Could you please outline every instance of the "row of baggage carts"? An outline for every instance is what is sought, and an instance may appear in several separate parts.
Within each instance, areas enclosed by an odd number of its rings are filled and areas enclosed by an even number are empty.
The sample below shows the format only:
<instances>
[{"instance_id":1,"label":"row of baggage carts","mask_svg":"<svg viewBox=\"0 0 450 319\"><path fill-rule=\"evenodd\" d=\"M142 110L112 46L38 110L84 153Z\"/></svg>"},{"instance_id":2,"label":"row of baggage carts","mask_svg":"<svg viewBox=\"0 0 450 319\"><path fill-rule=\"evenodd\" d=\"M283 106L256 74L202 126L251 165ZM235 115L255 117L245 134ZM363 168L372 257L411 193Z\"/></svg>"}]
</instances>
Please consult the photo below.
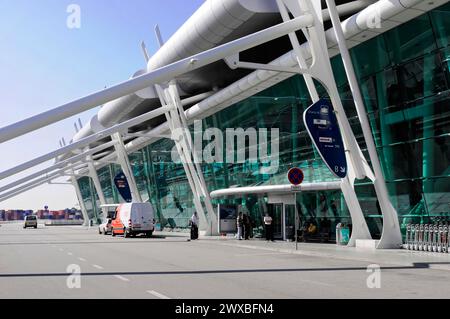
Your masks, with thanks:
<instances>
[{"instance_id":1,"label":"row of baggage carts","mask_svg":"<svg viewBox=\"0 0 450 319\"><path fill-rule=\"evenodd\" d=\"M406 241L405 248L409 250L422 251L434 252L441 253L448 253L450 240L449 235L449 227L448 223L443 224L408 224L406 228Z\"/></svg>"}]
</instances>

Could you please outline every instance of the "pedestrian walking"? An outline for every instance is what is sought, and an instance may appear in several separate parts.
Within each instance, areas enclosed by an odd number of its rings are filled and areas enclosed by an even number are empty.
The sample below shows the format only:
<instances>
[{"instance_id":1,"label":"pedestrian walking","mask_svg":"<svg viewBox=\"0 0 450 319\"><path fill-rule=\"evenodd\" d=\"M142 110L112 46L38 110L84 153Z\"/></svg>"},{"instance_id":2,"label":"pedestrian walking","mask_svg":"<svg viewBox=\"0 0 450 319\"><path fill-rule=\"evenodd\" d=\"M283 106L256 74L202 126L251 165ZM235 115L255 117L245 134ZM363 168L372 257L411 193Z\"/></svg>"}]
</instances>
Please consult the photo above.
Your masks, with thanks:
<instances>
[{"instance_id":1,"label":"pedestrian walking","mask_svg":"<svg viewBox=\"0 0 450 319\"><path fill-rule=\"evenodd\" d=\"M237 223L237 238L238 240L242 240L243 230L243 215L241 211L238 215L236 223Z\"/></svg>"},{"instance_id":2,"label":"pedestrian walking","mask_svg":"<svg viewBox=\"0 0 450 319\"><path fill-rule=\"evenodd\" d=\"M191 232L190 236L191 240L197 240L199 236L198 233L199 219L196 210L189 221L189 223L191 227Z\"/></svg>"},{"instance_id":3,"label":"pedestrian walking","mask_svg":"<svg viewBox=\"0 0 450 319\"><path fill-rule=\"evenodd\" d=\"M245 214L243 216L244 237L245 240L249 240L251 236L251 219L249 215Z\"/></svg>"},{"instance_id":4,"label":"pedestrian walking","mask_svg":"<svg viewBox=\"0 0 450 319\"><path fill-rule=\"evenodd\" d=\"M264 219L265 230L266 240L269 241L274 241L273 236L273 226L272 224L273 220L271 216L267 213L266 212Z\"/></svg>"}]
</instances>

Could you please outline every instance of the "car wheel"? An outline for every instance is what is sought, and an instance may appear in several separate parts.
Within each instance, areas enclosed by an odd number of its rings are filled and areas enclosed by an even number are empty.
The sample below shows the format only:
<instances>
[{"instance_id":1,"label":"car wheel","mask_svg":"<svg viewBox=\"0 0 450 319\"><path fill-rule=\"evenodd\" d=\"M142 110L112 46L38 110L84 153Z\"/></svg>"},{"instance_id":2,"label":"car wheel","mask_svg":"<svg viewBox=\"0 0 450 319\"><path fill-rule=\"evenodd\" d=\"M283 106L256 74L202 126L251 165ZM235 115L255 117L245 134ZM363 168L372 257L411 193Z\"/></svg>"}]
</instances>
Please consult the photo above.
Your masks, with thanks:
<instances>
[{"instance_id":1,"label":"car wheel","mask_svg":"<svg viewBox=\"0 0 450 319\"><path fill-rule=\"evenodd\" d=\"M114 232L114 230L112 230L111 233L112 237L115 237L116 236Z\"/></svg>"},{"instance_id":2,"label":"car wheel","mask_svg":"<svg viewBox=\"0 0 450 319\"><path fill-rule=\"evenodd\" d=\"M100 228L99 227L98 231L101 236L102 232Z\"/></svg>"},{"instance_id":3,"label":"car wheel","mask_svg":"<svg viewBox=\"0 0 450 319\"><path fill-rule=\"evenodd\" d=\"M33 228L37 229L39 227L36 226Z\"/></svg>"},{"instance_id":4,"label":"car wheel","mask_svg":"<svg viewBox=\"0 0 450 319\"><path fill-rule=\"evenodd\" d=\"M105 236L108 234L107 230L105 229L103 233Z\"/></svg>"},{"instance_id":5,"label":"car wheel","mask_svg":"<svg viewBox=\"0 0 450 319\"><path fill-rule=\"evenodd\" d=\"M146 233L146 237L149 238L152 236L153 232L154 231L151 231Z\"/></svg>"},{"instance_id":6,"label":"car wheel","mask_svg":"<svg viewBox=\"0 0 450 319\"><path fill-rule=\"evenodd\" d=\"M128 238L130 234L127 232L126 228L124 228L124 238Z\"/></svg>"}]
</instances>

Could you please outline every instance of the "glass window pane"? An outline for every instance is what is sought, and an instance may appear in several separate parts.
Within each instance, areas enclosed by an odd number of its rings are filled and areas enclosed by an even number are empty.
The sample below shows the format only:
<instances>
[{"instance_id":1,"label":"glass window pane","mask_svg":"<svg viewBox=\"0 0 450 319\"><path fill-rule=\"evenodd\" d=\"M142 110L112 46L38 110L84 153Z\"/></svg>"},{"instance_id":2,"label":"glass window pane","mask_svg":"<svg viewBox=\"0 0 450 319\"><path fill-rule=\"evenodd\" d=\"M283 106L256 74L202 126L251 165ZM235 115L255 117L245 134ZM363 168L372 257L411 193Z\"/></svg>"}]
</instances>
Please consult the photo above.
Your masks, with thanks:
<instances>
[{"instance_id":1,"label":"glass window pane","mask_svg":"<svg viewBox=\"0 0 450 319\"><path fill-rule=\"evenodd\" d=\"M435 50L436 45L428 14L425 14L417 18L387 32L385 34L386 43L390 58L393 63L402 63Z\"/></svg>"},{"instance_id":2,"label":"glass window pane","mask_svg":"<svg viewBox=\"0 0 450 319\"><path fill-rule=\"evenodd\" d=\"M357 77L362 78L380 71L387 67L390 63L389 56L386 49L385 41L383 36L378 36L374 38L362 43L355 47L351 49L351 53L352 59Z\"/></svg>"},{"instance_id":3,"label":"glass window pane","mask_svg":"<svg viewBox=\"0 0 450 319\"><path fill-rule=\"evenodd\" d=\"M429 13L430 15L438 47L440 48L444 48L450 45L450 3L447 4L435 9Z\"/></svg>"}]
</instances>

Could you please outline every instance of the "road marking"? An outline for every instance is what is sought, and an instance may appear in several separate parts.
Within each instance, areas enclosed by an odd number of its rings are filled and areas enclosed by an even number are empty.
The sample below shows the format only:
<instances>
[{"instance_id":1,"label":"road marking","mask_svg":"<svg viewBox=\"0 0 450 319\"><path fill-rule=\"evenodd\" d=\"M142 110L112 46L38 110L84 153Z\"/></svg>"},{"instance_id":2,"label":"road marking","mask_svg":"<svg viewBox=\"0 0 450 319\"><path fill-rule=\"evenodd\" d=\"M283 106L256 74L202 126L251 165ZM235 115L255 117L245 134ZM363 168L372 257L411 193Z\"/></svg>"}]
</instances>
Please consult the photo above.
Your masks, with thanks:
<instances>
[{"instance_id":1,"label":"road marking","mask_svg":"<svg viewBox=\"0 0 450 319\"><path fill-rule=\"evenodd\" d=\"M237 257L244 256L251 256L249 257L256 256L262 256L279 255L290 255L290 253L276 252L272 253L268 253L252 254L239 254L233 255Z\"/></svg>"},{"instance_id":2,"label":"road marking","mask_svg":"<svg viewBox=\"0 0 450 319\"><path fill-rule=\"evenodd\" d=\"M63 252L65 250L63 248L59 248L59 251Z\"/></svg>"},{"instance_id":3,"label":"road marking","mask_svg":"<svg viewBox=\"0 0 450 319\"><path fill-rule=\"evenodd\" d=\"M99 269L100 270L105 269L103 267L95 264L91 266L94 266L92 267Z\"/></svg>"},{"instance_id":4,"label":"road marking","mask_svg":"<svg viewBox=\"0 0 450 319\"><path fill-rule=\"evenodd\" d=\"M79 260L85 262L86 262L86 259L79 257L78 258Z\"/></svg>"},{"instance_id":5,"label":"road marking","mask_svg":"<svg viewBox=\"0 0 450 319\"><path fill-rule=\"evenodd\" d=\"M299 280L303 282L312 284L316 285L320 285L329 287L333 287L337 285L335 285L330 283L326 283L318 281L311 280L299 279Z\"/></svg>"},{"instance_id":6,"label":"road marking","mask_svg":"<svg viewBox=\"0 0 450 319\"><path fill-rule=\"evenodd\" d=\"M172 299L168 297L155 291L151 290L146 292L152 295L161 299Z\"/></svg>"},{"instance_id":7,"label":"road marking","mask_svg":"<svg viewBox=\"0 0 450 319\"><path fill-rule=\"evenodd\" d=\"M116 276L116 278L126 282L131 281L129 279L119 275L114 275L115 278Z\"/></svg>"},{"instance_id":8,"label":"road marking","mask_svg":"<svg viewBox=\"0 0 450 319\"><path fill-rule=\"evenodd\" d=\"M73 253L70 252L66 253L70 256L73 256Z\"/></svg>"}]
</instances>

